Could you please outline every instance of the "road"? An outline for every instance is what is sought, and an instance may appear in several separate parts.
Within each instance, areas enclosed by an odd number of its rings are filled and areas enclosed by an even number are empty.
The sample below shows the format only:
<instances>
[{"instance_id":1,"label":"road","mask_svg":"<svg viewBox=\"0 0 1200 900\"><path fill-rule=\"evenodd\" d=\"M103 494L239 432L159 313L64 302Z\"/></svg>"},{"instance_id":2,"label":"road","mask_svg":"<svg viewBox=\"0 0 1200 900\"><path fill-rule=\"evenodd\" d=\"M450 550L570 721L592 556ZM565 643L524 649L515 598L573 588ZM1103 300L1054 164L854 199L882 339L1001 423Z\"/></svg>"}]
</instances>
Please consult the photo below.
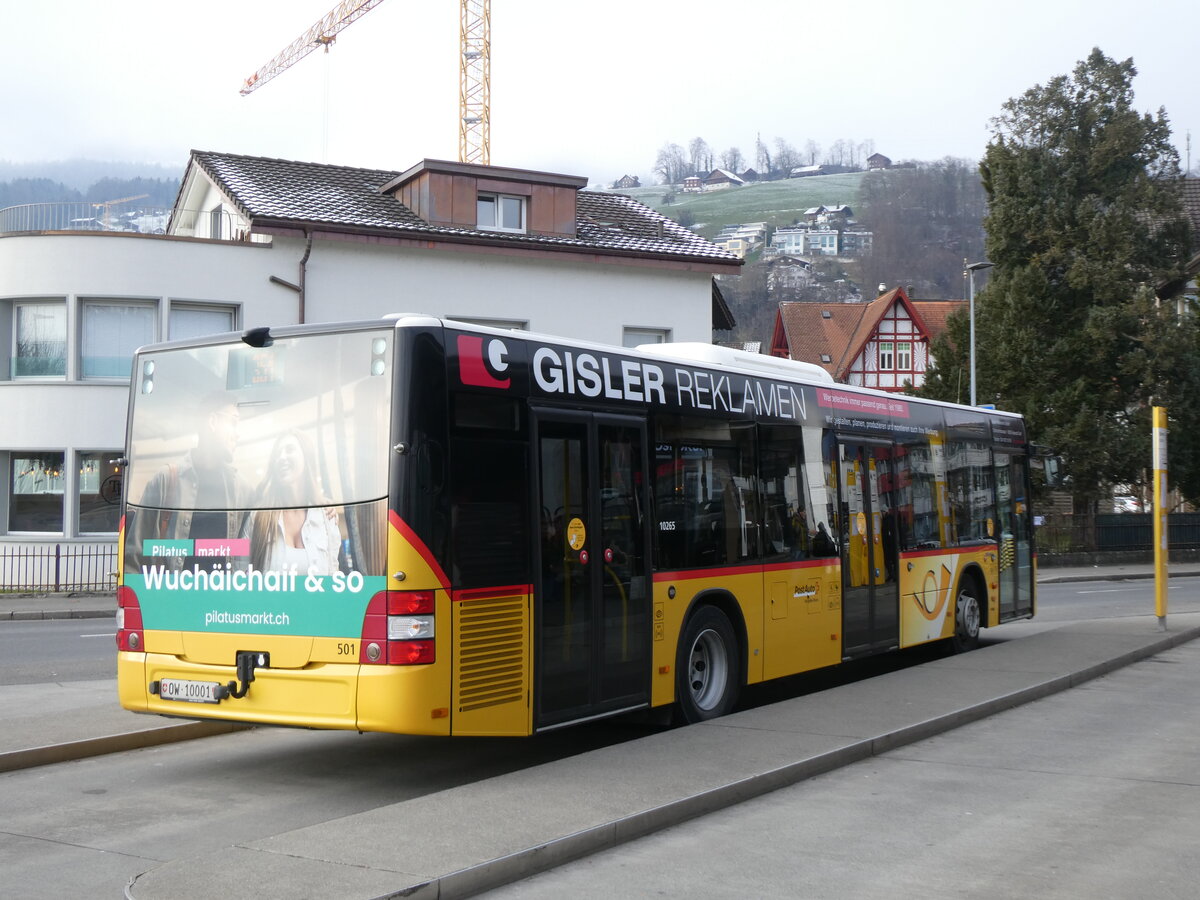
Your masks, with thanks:
<instances>
[{"instance_id":1,"label":"road","mask_svg":"<svg viewBox=\"0 0 1200 900\"><path fill-rule=\"evenodd\" d=\"M0 623L0 685L93 680L115 678L115 629L111 619L65 619L57 620L14 621Z\"/></svg>"},{"instance_id":2,"label":"road","mask_svg":"<svg viewBox=\"0 0 1200 900\"><path fill-rule=\"evenodd\" d=\"M0 775L0 871L6 872L0 894L31 898L106 894L156 863L363 811L642 736L651 726L615 720L526 740L452 740L273 729L262 729ZM111 678L112 639L105 620L70 620L59 622L11 622L0 626L0 684ZM1095 583L1045 586L1039 623L1011 625L987 634L989 640L1017 639L1021 629L1095 616L1144 614L1153 604L1151 582ZM932 651L922 651L794 680L750 693L749 705L760 705L791 692L819 690L831 683L921 661ZM1173 592L1173 609L1200 609L1200 579L1182 579ZM911 809L912 821L925 821Z\"/></svg>"}]
</instances>

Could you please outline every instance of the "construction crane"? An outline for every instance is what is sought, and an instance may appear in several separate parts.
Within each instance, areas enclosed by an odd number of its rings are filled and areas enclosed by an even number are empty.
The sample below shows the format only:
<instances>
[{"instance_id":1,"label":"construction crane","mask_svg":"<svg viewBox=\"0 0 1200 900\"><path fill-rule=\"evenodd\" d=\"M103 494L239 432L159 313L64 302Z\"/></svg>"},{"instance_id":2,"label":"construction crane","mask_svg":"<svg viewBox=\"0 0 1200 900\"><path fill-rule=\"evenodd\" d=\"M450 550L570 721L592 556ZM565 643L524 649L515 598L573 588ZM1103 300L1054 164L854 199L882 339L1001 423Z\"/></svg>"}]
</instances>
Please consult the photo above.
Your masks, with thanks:
<instances>
[{"instance_id":1,"label":"construction crane","mask_svg":"<svg viewBox=\"0 0 1200 900\"><path fill-rule=\"evenodd\" d=\"M264 85L319 47L324 47L326 51L334 42L338 33L375 7L384 0L343 0L303 34L286 47L274 58L245 80L240 92L244 96Z\"/></svg>"},{"instance_id":2,"label":"construction crane","mask_svg":"<svg viewBox=\"0 0 1200 900\"><path fill-rule=\"evenodd\" d=\"M102 223L104 230L109 230L111 223L111 207L120 204L147 198L149 194L142 194L108 201L94 202L90 205L95 209L103 208Z\"/></svg>"},{"instance_id":3,"label":"construction crane","mask_svg":"<svg viewBox=\"0 0 1200 900\"><path fill-rule=\"evenodd\" d=\"M459 161L490 165L490 0L460 0L460 38ZM340 31L380 4L384 0L344 0L270 61L245 80L240 92L244 96L264 85L302 59L318 47L324 47L326 53Z\"/></svg>"},{"instance_id":4,"label":"construction crane","mask_svg":"<svg viewBox=\"0 0 1200 900\"><path fill-rule=\"evenodd\" d=\"M490 165L490 0L460 0L460 101L459 162Z\"/></svg>"}]
</instances>

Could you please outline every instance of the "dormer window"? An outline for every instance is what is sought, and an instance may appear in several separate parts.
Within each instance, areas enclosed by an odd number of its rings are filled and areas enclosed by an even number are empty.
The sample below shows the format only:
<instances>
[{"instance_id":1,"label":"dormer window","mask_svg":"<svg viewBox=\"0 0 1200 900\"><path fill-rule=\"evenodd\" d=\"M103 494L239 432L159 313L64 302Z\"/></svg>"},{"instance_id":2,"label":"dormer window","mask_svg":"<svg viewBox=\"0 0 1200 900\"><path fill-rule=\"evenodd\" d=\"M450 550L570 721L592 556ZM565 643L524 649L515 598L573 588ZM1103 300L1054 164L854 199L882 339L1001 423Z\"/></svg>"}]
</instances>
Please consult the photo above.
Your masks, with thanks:
<instances>
[{"instance_id":1,"label":"dormer window","mask_svg":"<svg viewBox=\"0 0 1200 900\"><path fill-rule=\"evenodd\" d=\"M481 230L526 233L526 197L512 195L480 193L477 199L477 227Z\"/></svg>"}]
</instances>

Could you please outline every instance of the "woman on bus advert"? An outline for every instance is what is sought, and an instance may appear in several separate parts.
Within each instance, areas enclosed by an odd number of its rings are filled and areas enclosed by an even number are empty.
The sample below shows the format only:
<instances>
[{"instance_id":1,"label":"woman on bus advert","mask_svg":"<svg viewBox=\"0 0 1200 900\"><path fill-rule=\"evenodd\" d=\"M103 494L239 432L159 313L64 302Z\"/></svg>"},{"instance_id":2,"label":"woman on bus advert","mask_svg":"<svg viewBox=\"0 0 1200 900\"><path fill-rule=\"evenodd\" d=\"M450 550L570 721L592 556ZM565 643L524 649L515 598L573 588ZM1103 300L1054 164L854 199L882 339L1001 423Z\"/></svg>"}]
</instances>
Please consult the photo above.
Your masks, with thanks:
<instances>
[{"instance_id":1,"label":"woman on bus advert","mask_svg":"<svg viewBox=\"0 0 1200 900\"><path fill-rule=\"evenodd\" d=\"M269 457L267 472L259 488L255 505L260 510L253 513L248 526L252 567L258 570L287 570L309 575L328 575L339 571L339 554L341 539L336 509L319 505L324 498L318 478L312 445L306 435L294 430L284 434L276 440Z\"/></svg>"}]
</instances>

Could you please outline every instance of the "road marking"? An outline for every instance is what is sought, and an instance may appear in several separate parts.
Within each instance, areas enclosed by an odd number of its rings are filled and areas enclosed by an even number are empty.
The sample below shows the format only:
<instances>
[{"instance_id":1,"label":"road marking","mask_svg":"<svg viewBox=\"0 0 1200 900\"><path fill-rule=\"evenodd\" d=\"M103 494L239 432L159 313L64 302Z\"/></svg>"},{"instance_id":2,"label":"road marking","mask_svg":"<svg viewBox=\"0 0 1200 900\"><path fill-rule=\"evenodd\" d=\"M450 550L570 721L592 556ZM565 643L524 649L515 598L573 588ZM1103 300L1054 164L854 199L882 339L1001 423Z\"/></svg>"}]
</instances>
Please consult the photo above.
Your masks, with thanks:
<instances>
[{"instance_id":1,"label":"road marking","mask_svg":"<svg viewBox=\"0 0 1200 900\"><path fill-rule=\"evenodd\" d=\"M116 637L115 631L110 633L106 633L84 634L78 635L83 638L108 637Z\"/></svg>"},{"instance_id":2,"label":"road marking","mask_svg":"<svg viewBox=\"0 0 1200 900\"><path fill-rule=\"evenodd\" d=\"M1114 593L1123 593L1127 589L1107 589L1105 590L1077 591L1078 594Z\"/></svg>"}]
</instances>

